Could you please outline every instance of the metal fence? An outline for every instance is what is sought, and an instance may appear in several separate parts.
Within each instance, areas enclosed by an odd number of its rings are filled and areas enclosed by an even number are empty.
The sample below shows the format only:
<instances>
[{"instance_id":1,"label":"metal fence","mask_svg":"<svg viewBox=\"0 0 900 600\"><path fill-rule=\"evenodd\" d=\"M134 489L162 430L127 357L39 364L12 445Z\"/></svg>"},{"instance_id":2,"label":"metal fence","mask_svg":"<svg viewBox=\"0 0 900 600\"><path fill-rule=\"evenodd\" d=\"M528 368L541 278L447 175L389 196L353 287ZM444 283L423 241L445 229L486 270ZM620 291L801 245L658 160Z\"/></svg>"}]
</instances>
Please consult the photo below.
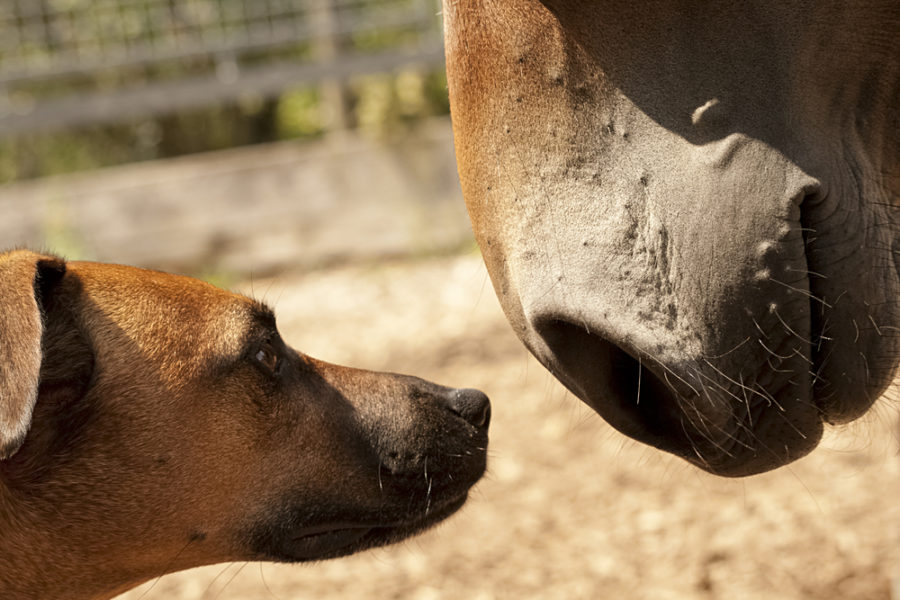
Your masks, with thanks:
<instances>
[{"instance_id":1,"label":"metal fence","mask_svg":"<svg viewBox=\"0 0 900 600\"><path fill-rule=\"evenodd\" d=\"M121 120L140 115L160 114L219 102L236 100L243 95L273 96L292 86L325 81L341 81L352 75L390 70L412 63L431 65L443 60L437 0L0 0L0 135Z\"/></svg>"}]
</instances>

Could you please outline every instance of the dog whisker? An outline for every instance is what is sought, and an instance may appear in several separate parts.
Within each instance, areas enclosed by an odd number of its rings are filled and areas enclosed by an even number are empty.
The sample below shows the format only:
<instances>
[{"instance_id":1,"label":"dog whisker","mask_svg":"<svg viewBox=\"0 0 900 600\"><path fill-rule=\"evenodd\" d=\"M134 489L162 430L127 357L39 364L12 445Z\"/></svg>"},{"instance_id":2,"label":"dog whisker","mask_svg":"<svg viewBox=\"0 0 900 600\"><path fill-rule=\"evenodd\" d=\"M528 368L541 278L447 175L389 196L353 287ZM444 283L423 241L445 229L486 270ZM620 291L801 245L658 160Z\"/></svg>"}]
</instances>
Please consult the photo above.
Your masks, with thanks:
<instances>
[{"instance_id":1,"label":"dog whisker","mask_svg":"<svg viewBox=\"0 0 900 600\"><path fill-rule=\"evenodd\" d=\"M212 589L218 580L232 567L234 563L227 563L209 583L206 587L201 597L206 598L210 594Z\"/></svg>"},{"instance_id":2,"label":"dog whisker","mask_svg":"<svg viewBox=\"0 0 900 600\"><path fill-rule=\"evenodd\" d=\"M250 562L244 562L232 575L225 584L219 591L216 595L213 600L217 600L225 590L237 576Z\"/></svg>"},{"instance_id":3,"label":"dog whisker","mask_svg":"<svg viewBox=\"0 0 900 600\"><path fill-rule=\"evenodd\" d=\"M183 552L196 540L192 538L175 554L165 566L162 572L156 577L151 585L145 590L142 593L137 600L141 600L149 594L162 578L165 575L170 572L172 567L181 556Z\"/></svg>"},{"instance_id":4,"label":"dog whisker","mask_svg":"<svg viewBox=\"0 0 900 600\"><path fill-rule=\"evenodd\" d=\"M428 478L428 486L426 494L426 499L425 516L427 517L430 511L431 497L432 486L433 482L433 478Z\"/></svg>"}]
</instances>

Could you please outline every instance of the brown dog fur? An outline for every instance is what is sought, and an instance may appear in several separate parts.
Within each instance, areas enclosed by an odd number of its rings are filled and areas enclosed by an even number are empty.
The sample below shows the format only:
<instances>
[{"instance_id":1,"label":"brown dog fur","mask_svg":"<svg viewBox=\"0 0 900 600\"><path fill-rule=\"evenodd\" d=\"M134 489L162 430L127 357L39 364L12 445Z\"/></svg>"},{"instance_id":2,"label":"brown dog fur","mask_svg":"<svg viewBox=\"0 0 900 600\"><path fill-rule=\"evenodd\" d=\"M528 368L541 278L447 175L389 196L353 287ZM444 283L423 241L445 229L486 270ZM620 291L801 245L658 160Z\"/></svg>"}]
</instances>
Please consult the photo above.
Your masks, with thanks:
<instances>
[{"instance_id":1,"label":"brown dog fur","mask_svg":"<svg viewBox=\"0 0 900 600\"><path fill-rule=\"evenodd\" d=\"M0 543L0 599L108 598L163 573L230 560L306 561L339 556L406 538L455 512L484 471L489 403L480 391L447 389L415 378L357 370L324 363L292 350L280 340L271 311L259 303L190 278L116 265L65 261L23 250L0 255Z\"/></svg>"}]
</instances>

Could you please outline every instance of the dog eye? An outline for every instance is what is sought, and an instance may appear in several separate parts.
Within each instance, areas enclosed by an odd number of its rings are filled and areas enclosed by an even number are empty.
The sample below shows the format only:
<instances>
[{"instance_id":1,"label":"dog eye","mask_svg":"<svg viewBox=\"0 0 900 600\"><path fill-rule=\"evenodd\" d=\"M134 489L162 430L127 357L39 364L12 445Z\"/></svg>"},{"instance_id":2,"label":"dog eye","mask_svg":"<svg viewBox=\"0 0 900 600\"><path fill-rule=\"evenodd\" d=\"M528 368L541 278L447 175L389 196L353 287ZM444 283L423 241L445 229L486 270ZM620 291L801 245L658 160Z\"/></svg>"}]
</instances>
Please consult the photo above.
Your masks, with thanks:
<instances>
[{"instance_id":1,"label":"dog eye","mask_svg":"<svg viewBox=\"0 0 900 600\"><path fill-rule=\"evenodd\" d=\"M267 341L262 346L255 355L255 359L270 372L275 373L279 364L279 358L271 342Z\"/></svg>"}]
</instances>

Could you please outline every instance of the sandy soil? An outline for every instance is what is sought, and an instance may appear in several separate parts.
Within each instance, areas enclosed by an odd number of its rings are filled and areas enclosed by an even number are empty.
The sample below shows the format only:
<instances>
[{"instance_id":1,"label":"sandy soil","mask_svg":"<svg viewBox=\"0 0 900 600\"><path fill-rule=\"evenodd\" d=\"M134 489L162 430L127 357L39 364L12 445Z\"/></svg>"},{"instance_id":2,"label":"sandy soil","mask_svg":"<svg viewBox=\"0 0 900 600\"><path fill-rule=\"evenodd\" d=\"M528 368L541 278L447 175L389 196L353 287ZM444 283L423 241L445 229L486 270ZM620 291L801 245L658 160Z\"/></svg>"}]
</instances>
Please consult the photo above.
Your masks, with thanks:
<instances>
[{"instance_id":1,"label":"sandy soil","mask_svg":"<svg viewBox=\"0 0 900 600\"><path fill-rule=\"evenodd\" d=\"M275 306L284 338L293 346L319 358L363 367L413 373L449 385L481 387L494 401L489 474L464 510L433 532L399 546L314 565L235 564L214 566L167 576L122 596L128 599L410 599L730 599L890 599L900 600L900 424L895 403L886 403L863 423L828 435L822 448L786 469L744 480L724 480L705 475L683 462L624 439L565 392L521 347L504 321L478 256L466 256L341 269L249 283L242 288Z\"/></svg>"}]
</instances>

